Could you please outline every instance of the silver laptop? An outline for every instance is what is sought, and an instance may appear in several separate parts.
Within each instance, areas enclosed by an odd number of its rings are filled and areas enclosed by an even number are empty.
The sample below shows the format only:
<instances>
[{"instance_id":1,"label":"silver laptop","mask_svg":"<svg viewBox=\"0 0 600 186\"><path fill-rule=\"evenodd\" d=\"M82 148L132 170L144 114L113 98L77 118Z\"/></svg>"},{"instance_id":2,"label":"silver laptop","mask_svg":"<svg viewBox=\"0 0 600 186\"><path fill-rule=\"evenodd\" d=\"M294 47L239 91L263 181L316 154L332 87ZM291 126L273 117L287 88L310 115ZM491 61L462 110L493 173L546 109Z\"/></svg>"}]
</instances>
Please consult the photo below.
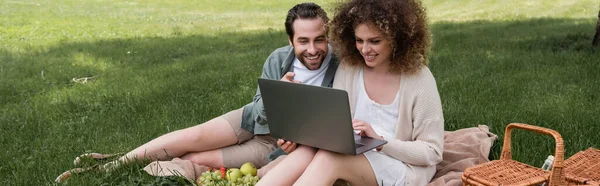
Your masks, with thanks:
<instances>
[{"instance_id":1,"label":"silver laptop","mask_svg":"<svg viewBox=\"0 0 600 186\"><path fill-rule=\"evenodd\" d=\"M273 137L290 141L305 145L327 150L350 155L354 155L361 154L365 152L387 143L387 141L358 136L353 129L348 96L347 91L324 87L300 84L259 78L258 82L267 117L270 132Z\"/></svg>"}]
</instances>

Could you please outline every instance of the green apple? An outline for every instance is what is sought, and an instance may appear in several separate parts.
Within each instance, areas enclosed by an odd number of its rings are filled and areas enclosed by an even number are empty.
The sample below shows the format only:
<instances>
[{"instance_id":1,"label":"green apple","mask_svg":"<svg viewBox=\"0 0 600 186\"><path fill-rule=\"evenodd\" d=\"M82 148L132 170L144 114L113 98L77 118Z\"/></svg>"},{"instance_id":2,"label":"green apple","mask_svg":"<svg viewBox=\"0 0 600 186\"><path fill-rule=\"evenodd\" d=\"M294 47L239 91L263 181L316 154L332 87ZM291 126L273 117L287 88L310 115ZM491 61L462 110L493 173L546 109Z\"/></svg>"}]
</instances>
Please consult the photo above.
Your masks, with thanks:
<instances>
[{"instance_id":1,"label":"green apple","mask_svg":"<svg viewBox=\"0 0 600 186\"><path fill-rule=\"evenodd\" d=\"M243 177L243 175L241 171L239 171L241 170L236 168L232 168L228 170L226 174L228 182L229 181L237 180L236 181L238 180L236 179Z\"/></svg>"},{"instance_id":2,"label":"green apple","mask_svg":"<svg viewBox=\"0 0 600 186\"><path fill-rule=\"evenodd\" d=\"M257 174L257 170L255 166L251 163L249 162L247 162L243 164L240 168L241 173L245 175L251 174L249 175L256 176Z\"/></svg>"}]
</instances>

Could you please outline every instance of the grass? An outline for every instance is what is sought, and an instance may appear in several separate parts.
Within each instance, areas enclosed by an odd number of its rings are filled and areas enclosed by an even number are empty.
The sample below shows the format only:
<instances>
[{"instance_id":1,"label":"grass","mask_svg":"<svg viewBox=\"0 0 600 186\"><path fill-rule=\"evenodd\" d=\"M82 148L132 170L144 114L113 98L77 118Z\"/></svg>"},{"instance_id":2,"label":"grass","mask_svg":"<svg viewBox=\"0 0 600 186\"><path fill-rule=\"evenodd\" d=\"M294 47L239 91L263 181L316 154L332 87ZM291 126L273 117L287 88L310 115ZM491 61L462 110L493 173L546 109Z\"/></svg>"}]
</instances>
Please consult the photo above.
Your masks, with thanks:
<instances>
[{"instance_id":1,"label":"grass","mask_svg":"<svg viewBox=\"0 0 600 186\"><path fill-rule=\"evenodd\" d=\"M62 0L54 2L37 0L12 1L4 0L0 4L0 134L0 146L5 152L0 154L0 185L54 185L53 180L62 172L73 167L72 159L83 152L124 152L164 133L197 124L243 105L251 100L264 60L273 49L287 44L282 24L287 10L298 2L286 1L170 1ZM598 2L591 0L515 0L493 1L460 0L443 2L426 0L434 41L429 65L436 78L443 104L446 131L486 124L502 139L507 123L520 122L533 124L558 130L565 140L566 157L589 147L600 147L598 116L600 109L600 75L594 71L600 68L600 52L590 46L596 22ZM142 172L139 165L131 165L110 174L94 173L81 175L69 181L70 185L111 185L184 184L180 178L153 178ZM553 139L518 130L513 136L513 158L540 167L548 154L553 154ZM498 159L503 141L497 140L492 150L491 159ZM316 1L331 12L336 2ZM86 83L75 83L72 78L94 77Z\"/></svg>"}]
</instances>

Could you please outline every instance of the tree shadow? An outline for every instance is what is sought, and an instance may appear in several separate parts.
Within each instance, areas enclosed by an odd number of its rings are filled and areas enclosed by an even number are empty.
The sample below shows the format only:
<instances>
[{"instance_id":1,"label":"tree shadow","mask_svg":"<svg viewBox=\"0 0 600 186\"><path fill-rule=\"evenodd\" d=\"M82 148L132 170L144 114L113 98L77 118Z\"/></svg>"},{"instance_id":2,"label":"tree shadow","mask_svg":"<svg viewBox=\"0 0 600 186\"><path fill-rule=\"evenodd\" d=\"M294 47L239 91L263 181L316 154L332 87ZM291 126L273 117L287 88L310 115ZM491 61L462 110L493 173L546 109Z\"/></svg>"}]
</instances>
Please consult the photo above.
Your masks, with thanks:
<instances>
[{"instance_id":1,"label":"tree shadow","mask_svg":"<svg viewBox=\"0 0 600 186\"><path fill-rule=\"evenodd\" d=\"M32 157L59 157L57 161L45 162L43 173L44 180L50 181L70 164L69 158L90 149L101 152L125 151L167 132L198 124L250 102L256 90L256 79L260 77L262 65L269 54L275 49L287 44L285 32L268 30L254 33L223 33L215 35L203 35L160 37L146 37L79 42L64 42L51 48L33 49L20 53L0 50L0 114L0 127L4 134L15 134L16 138L3 135L0 140L9 152L0 155L1 159L13 159L10 163L0 166L0 173L15 176L20 184L35 180L26 179L39 161L23 158L17 154L33 154ZM84 77L94 77L84 83L73 80Z\"/></svg>"},{"instance_id":2,"label":"tree shadow","mask_svg":"<svg viewBox=\"0 0 600 186\"><path fill-rule=\"evenodd\" d=\"M479 124L487 124L493 132L499 135L499 139L494 145L491 155L492 159L499 158L504 129L508 123L521 122L554 129L564 135L566 147L565 157L594 145L600 140L592 131L600 130L596 124L596 113L600 112L598 98L600 75L596 72L600 67L598 61L600 54L591 44L594 31L595 19L569 19L541 18L519 21L487 21L483 20L461 23L441 22L432 25L434 40L430 66L436 78L443 103L446 130L454 130ZM534 134L525 134L525 136L514 136L513 142L521 143L512 145L520 148L513 148L521 151L514 157L526 157L519 159L534 165L541 165L547 154L553 154L554 144L553 140L539 138ZM540 157L524 155L532 151Z\"/></svg>"},{"instance_id":3,"label":"tree shadow","mask_svg":"<svg viewBox=\"0 0 600 186\"><path fill-rule=\"evenodd\" d=\"M77 85L72 78L87 77L95 77L94 82L111 83L118 87L121 83L129 81L141 83L146 79L154 84L169 86L181 85L181 80L188 80L187 84L210 84L216 80L221 78L226 81L248 75L257 76L264 61L272 50L285 44L285 33L270 31L265 33L242 34L229 33L212 36L199 35L179 37L141 37L137 38L104 40L89 42L66 42L54 47L46 49L36 49L24 54L13 54L6 51L0 51L2 63L1 69L8 73L2 73L2 90L6 91L4 95L11 95L0 100L1 105L23 102L30 97L57 87L62 88L70 88ZM195 85L200 90L206 89L206 86ZM16 81L20 83L9 84Z\"/></svg>"}]
</instances>

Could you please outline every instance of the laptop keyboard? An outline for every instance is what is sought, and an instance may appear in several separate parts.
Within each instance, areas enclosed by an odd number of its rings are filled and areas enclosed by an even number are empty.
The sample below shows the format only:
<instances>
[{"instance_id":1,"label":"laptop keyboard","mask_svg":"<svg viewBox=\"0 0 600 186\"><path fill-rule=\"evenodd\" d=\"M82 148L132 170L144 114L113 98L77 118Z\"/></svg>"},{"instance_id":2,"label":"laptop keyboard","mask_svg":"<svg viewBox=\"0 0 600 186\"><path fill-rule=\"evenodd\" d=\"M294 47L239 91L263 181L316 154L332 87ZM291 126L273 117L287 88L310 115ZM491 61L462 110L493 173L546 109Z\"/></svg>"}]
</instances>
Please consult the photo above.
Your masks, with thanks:
<instances>
[{"instance_id":1,"label":"laptop keyboard","mask_svg":"<svg viewBox=\"0 0 600 186\"><path fill-rule=\"evenodd\" d=\"M365 145L356 143L355 146L355 148L359 148Z\"/></svg>"}]
</instances>

